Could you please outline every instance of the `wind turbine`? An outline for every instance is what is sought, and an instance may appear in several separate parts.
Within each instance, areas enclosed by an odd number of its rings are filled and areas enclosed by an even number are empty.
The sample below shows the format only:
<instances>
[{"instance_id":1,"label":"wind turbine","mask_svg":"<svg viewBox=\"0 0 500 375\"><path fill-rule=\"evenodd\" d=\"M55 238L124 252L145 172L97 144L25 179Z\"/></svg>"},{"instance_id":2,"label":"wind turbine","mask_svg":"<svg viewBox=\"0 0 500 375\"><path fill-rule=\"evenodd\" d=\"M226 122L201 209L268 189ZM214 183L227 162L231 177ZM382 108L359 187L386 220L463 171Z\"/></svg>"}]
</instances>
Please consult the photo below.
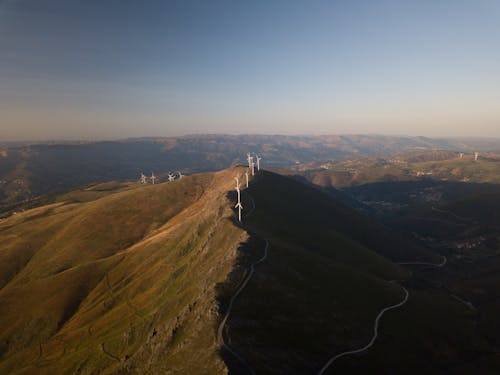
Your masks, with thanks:
<instances>
[{"instance_id":1,"label":"wind turbine","mask_svg":"<svg viewBox=\"0 0 500 375\"><path fill-rule=\"evenodd\" d=\"M154 184L155 184L156 177L155 176L153 172L152 171L151 177L150 177L153 185Z\"/></svg>"},{"instance_id":2,"label":"wind turbine","mask_svg":"<svg viewBox=\"0 0 500 375\"><path fill-rule=\"evenodd\" d=\"M238 196L238 203L240 203L241 199L240 192L240 188L239 179L238 177L234 177L234 178L236 181L236 189Z\"/></svg>"},{"instance_id":3,"label":"wind turbine","mask_svg":"<svg viewBox=\"0 0 500 375\"><path fill-rule=\"evenodd\" d=\"M255 163L253 161L253 157L250 162L250 167L252 175L253 177L255 174Z\"/></svg>"},{"instance_id":4,"label":"wind turbine","mask_svg":"<svg viewBox=\"0 0 500 375\"><path fill-rule=\"evenodd\" d=\"M146 175L144 175L141 171L140 182L142 184L147 184L147 179Z\"/></svg>"},{"instance_id":5,"label":"wind turbine","mask_svg":"<svg viewBox=\"0 0 500 375\"><path fill-rule=\"evenodd\" d=\"M253 158L251 154L252 153L247 153L247 157L248 167L251 168L251 165Z\"/></svg>"},{"instance_id":6,"label":"wind turbine","mask_svg":"<svg viewBox=\"0 0 500 375\"><path fill-rule=\"evenodd\" d=\"M179 179L181 179L185 176L179 171L177 172L179 176Z\"/></svg>"},{"instance_id":7,"label":"wind turbine","mask_svg":"<svg viewBox=\"0 0 500 375\"><path fill-rule=\"evenodd\" d=\"M257 170L260 171L260 161L262 158L257 155L256 156L257 166Z\"/></svg>"},{"instance_id":8,"label":"wind turbine","mask_svg":"<svg viewBox=\"0 0 500 375\"><path fill-rule=\"evenodd\" d=\"M235 208L238 208L238 219L240 223L241 221L241 212L243 208L241 204L241 202L238 202L235 206Z\"/></svg>"},{"instance_id":9,"label":"wind turbine","mask_svg":"<svg viewBox=\"0 0 500 375\"><path fill-rule=\"evenodd\" d=\"M171 182L175 180L175 178L174 174L170 173L168 173L168 181Z\"/></svg>"},{"instance_id":10,"label":"wind turbine","mask_svg":"<svg viewBox=\"0 0 500 375\"><path fill-rule=\"evenodd\" d=\"M248 171L245 172L246 180L246 188L250 187L249 186L249 176Z\"/></svg>"},{"instance_id":11,"label":"wind turbine","mask_svg":"<svg viewBox=\"0 0 500 375\"><path fill-rule=\"evenodd\" d=\"M459 156L460 159L463 159L464 153L460 153Z\"/></svg>"},{"instance_id":12,"label":"wind turbine","mask_svg":"<svg viewBox=\"0 0 500 375\"><path fill-rule=\"evenodd\" d=\"M476 152L474 154L474 160L477 161L479 156L479 154L480 153Z\"/></svg>"}]
</instances>

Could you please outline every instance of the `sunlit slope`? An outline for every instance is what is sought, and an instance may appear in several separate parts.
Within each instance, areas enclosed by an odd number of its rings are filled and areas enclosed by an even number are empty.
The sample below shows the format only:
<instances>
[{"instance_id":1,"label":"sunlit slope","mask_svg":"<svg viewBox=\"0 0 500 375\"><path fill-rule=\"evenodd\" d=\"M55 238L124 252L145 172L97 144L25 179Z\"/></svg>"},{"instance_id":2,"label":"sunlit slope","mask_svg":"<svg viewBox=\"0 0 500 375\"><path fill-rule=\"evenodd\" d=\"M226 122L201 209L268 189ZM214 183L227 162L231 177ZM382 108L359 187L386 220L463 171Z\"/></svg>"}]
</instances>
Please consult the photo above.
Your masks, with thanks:
<instances>
[{"instance_id":1,"label":"sunlit slope","mask_svg":"<svg viewBox=\"0 0 500 375\"><path fill-rule=\"evenodd\" d=\"M366 220L351 209L338 203L322 191L273 173L263 172L243 195L244 208L251 212L254 200L255 208L244 224L255 237L270 240L269 257L257 267L255 275L235 305L229 323L229 334L234 347L257 373L276 374L304 374L317 372L330 356L341 351L365 345L373 332L373 322L380 309L401 300L404 295L402 288L391 281L405 279L410 275L381 254L385 254L384 243L388 248L394 244L389 235L379 232L380 228ZM410 256L421 256L419 252L402 248L400 253ZM255 245L254 258L262 256L263 246L262 240L259 246ZM234 367L239 365L233 359ZM229 354L227 360L233 360Z\"/></svg>"},{"instance_id":2,"label":"sunlit slope","mask_svg":"<svg viewBox=\"0 0 500 375\"><path fill-rule=\"evenodd\" d=\"M457 153L445 152L436 156L435 160L426 160L426 154L418 155L403 155L391 158L365 158L327 163L320 168L311 168L301 173L309 180L316 185L327 187L345 188L388 181L418 181L424 179L431 179L437 181L483 183L496 184L500 183L500 156L496 154L481 155L475 162L473 155L466 155L460 160Z\"/></svg>"},{"instance_id":3,"label":"sunlit slope","mask_svg":"<svg viewBox=\"0 0 500 375\"><path fill-rule=\"evenodd\" d=\"M131 188L83 199L72 199L24 212L0 222L0 328L0 373L114 373L128 370L137 373L161 373L169 369L174 373L224 373L225 367L218 357L214 329L218 317L214 286L225 279L233 264L238 244L246 239L246 234L228 219L232 214L226 194L233 185L232 170L219 173L196 175L175 182Z\"/></svg>"}]
</instances>

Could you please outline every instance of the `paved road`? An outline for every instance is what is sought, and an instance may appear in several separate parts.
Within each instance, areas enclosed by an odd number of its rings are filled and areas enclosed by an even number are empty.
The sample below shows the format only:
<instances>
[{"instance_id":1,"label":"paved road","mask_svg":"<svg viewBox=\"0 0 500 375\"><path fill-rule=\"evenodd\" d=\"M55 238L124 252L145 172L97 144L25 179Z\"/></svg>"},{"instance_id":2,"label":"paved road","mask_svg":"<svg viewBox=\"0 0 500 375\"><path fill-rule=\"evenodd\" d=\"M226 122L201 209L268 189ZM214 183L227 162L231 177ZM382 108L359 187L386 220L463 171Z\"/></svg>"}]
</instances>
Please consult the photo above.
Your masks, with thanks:
<instances>
[{"instance_id":1,"label":"paved road","mask_svg":"<svg viewBox=\"0 0 500 375\"><path fill-rule=\"evenodd\" d=\"M357 354L364 352L371 348L374 344L378 336L378 332L379 322L384 313L390 310L395 309L402 306L407 302L409 297L409 293L406 288L402 287L405 293L405 295L402 301L396 304L387 307L381 310L377 316L375 320L374 329L374 334L368 344L361 348L340 353L330 358L327 362L321 369L318 373L318 375L322 375L335 361L342 357L350 355ZM424 265L437 268L440 268L445 266L447 262L447 259L444 255L442 262L437 264L433 263L423 262L409 262L397 263L403 265Z\"/></svg>"},{"instance_id":2,"label":"paved road","mask_svg":"<svg viewBox=\"0 0 500 375\"><path fill-rule=\"evenodd\" d=\"M442 262L438 264L425 262L401 262L396 264L403 265L425 265L437 268L440 268L446 265L447 261L447 257L443 256L442 255L443 260Z\"/></svg>"},{"instance_id":3,"label":"paved road","mask_svg":"<svg viewBox=\"0 0 500 375\"><path fill-rule=\"evenodd\" d=\"M460 302L466 306L471 310L473 311L477 311L476 307L469 301L465 300L461 298L456 295L452 294L450 294L451 297Z\"/></svg>"},{"instance_id":4,"label":"paved road","mask_svg":"<svg viewBox=\"0 0 500 375\"><path fill-rule=\"evenodd\" d=\"M373 346L378 336L378 332L379 322L382 317L386 312L390 310L395 309L403 305L407 302L409 297L409 293L406 288L402 287L405 295L402 301L396 304L387 307L381 310L377 316L375 320L374 329L374 333L371 339L368 344L359 349L347 351L336 355L329 359L325 365L321 369L318 373L318 375L322 375L335 361L342 357L355 354L358 354L368 350Z\"/></svg>"}]
</instances>

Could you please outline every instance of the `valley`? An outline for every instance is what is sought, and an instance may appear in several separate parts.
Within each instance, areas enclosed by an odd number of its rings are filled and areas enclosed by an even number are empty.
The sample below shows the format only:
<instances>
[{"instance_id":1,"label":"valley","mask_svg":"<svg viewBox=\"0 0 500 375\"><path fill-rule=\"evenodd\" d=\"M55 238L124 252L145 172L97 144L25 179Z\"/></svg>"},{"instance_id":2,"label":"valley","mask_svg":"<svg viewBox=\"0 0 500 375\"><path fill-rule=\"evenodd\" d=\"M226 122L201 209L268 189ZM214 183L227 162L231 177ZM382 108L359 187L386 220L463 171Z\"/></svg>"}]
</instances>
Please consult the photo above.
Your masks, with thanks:
<instances>
[{"instance_id":1,"label":"valley","mask_svg":"<svg viewBox=\"0 0 500 375\"><path fill-rule=\"evenodd\" d=\"M359 176L366 176L361 180L348 182L337 180L339 186L329 185L330 177L340 174L340 169L305 170L304 175L313 183L320 183L326 191L346 202L353 202L356 209L369 215L419 243L447 257L447 264L439 271L425 266L409 265L414 271L410 286L417 288L415 299L426 298L429 304L438 295L448 295L448 301L458 305L451 308L458 312L462 308L462 322L459 326L471 336L478 334L483 337L479 341L471 339L461 344L463 353L459 362L447 358L448 365L434 363L430 358L426 372L437 373L444 371L463 374L470 373L474 367L488 373L497 366L499 349L497 337L498 326L494 317L498 315L497 294L494 285L498 285L498 262L500 258L498 214L499 190L498 179L499 158L495 155L488 155L482 161L462 160L450 153L439 153L434 160L422 160L414 155L397 159L414 160L407 163L404 168L399 167L384 175L379 172L372 160L358 160L359 165L365 165L360 169ZM378 359L384 351L395 348L382 335L379 346L357 361L342 361L338 363L340 372L355 373L368 367L373 371L382 371L385 365ZM401 371L408 372L407 366L412 363L405 350L395 356L401 359ZM391 339L400 334L400 329L392 326L394 320L387 320ZM411 298L407 310L403 309L394 313L396 320L413 306ZM427 168L427 174L419 176L410 171L422 170ZM398 337L400 348L416 344L402 341ZM427 349L435 358L437 350L435 346ZM386 164L377 161L382 171L389 169ZM435 316L434 319L442 321L448 318ZM415 365L422 369L421 362L415 360ZM437 346L438 339L434 338L431 343ZM391 368L399 368L393 362Z\"/></svg>"}]
</instances>

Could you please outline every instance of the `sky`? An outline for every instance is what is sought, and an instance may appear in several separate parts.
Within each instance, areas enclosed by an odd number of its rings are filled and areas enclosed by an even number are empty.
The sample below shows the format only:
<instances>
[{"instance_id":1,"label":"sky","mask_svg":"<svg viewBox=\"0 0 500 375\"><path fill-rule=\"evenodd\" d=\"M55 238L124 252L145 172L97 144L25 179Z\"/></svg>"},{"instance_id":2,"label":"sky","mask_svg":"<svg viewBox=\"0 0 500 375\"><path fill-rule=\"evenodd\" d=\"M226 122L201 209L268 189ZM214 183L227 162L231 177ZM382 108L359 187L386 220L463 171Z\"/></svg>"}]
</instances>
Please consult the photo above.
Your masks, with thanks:
<instances>
[{"instance_id":1,"label":"sky","mask_svg":"<svg viewBox=\"0 0 500 375\"><path fill-rule=\"evenodd\" d=\"M339 1L251 0L180 0L0 0L0 140L20 139L119 138L145 136L172 136L195 133L350 134L390 134L407 135L500 137L500 0L349 0Z\"/></svg>"}]
</instances>

